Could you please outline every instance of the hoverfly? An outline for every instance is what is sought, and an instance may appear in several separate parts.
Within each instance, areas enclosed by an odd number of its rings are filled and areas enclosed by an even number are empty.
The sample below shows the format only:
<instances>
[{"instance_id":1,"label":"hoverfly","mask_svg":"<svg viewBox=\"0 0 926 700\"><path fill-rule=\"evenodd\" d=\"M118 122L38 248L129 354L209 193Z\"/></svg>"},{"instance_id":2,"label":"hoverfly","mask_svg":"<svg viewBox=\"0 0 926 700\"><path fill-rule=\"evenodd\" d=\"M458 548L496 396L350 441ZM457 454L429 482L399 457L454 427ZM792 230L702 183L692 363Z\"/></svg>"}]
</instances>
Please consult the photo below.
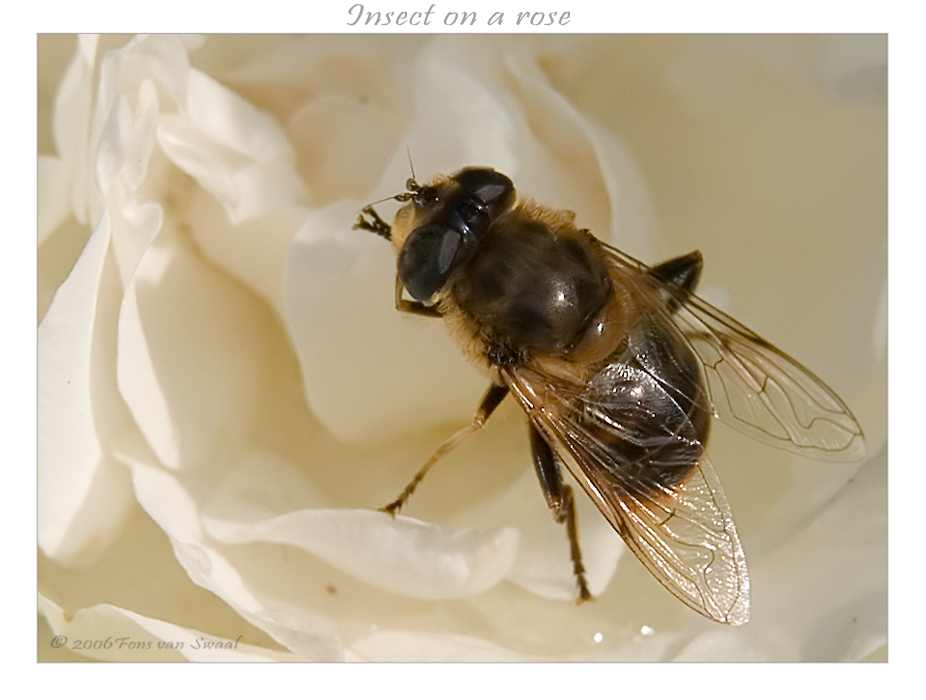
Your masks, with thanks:
<instances>
[{"instance_id":1,"label":"hoverfly","mask_svg":"<svg viewBox=\"0 0 926 700\"><path fill-rule=\"evenodd\" d=\"M744 555L724 492L705 451L712 416L755 438L797 453L839 460L857 460L864 454L863 431L843 401L816 376L781 351L693 293L703 264L699 251L650 267L606 244L574 224L574 214L518 197L510 178L489 168L469 167L421 186L411 176L404 192L392 198L404 204L390 226L368 205L353 228L369 230L392 242L398 255L395 300L397 310L442 319L466 357L487 372L492 381L471 423L441 444L397 499L382 510L394 515L405 503L432 465L482 426L504 398L511 393L528 416L533 463L554 519L566 525L580 601L590 599L579 543L573 493L560 472L564 465L647 569L675 596L698 612L721 623L740 625L749 618L749 580Z\"/></svg>"}]
</instances>

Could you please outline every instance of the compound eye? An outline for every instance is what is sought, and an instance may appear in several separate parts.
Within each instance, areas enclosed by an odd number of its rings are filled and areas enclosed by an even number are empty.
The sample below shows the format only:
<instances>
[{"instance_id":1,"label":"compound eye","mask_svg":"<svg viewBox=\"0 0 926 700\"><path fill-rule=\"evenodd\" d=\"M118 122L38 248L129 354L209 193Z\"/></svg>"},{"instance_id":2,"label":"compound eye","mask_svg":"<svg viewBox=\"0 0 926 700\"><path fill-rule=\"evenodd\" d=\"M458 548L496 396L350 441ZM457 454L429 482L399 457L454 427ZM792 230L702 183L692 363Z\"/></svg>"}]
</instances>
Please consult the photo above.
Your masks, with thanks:
<instances>
[{"instance_id":1,"label":"compound eye","mask_svg":"<svg viewBox=\"0 0 926 700\"><path fill-rule=\"evenodd\" d=\"M436 224L428 224L412 231L404 243L398 261L398 274L403 285L412 297L419 301L428 301L447 282L462 244L461 234L453 229Z\"/></svg>"},{"instance_id":2,"label":"compound eye","mask_svg":"<svg viewBox=\"0 0 926 700\"><path fill-rule=\"evenodd\" d=\"M515 190L512 181L503 174L487 168L467 168L457 173L454 178L459 184L462 190L471 194L486 205L490 217L494 218L500 215L514 203Z\"/></svg>"}]
</instances>

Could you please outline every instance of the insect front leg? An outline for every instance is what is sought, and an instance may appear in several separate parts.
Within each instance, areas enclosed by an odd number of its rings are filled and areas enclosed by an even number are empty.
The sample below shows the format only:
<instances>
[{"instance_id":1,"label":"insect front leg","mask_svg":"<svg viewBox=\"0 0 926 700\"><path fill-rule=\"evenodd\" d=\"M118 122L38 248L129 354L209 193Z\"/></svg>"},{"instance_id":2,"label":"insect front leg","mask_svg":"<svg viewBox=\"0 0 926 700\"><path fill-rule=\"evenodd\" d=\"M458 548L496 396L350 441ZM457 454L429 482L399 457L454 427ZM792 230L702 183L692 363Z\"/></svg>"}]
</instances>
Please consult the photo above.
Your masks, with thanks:
<instances>
[{"instance_id":1,"label":"insect front leg","mask_svg":"<svg viewBox=\"0 0 926 700\"><path fill-rule=\"evenodd\" d=\"M416 300L404 299L402 293L404 288L400 278L397 274L395 289L395 308L400 311L432 318L439 318L444 315L434 306L430 306Z\"/></svg>"},{"instance_id":2,"label":"insect front leg","mask_svg":"<svg viewBox=\"0 0 926 700\"><path fill-rule=\"evenodd\" d=\"M354 230L360 229L370 231L385 238L387 240L391 240L391 226L381 218L375 210L371 206L367 206L362 211L353 227ZM369 216L370 220L365 219L364 216Z\"/></svg>"},{"instance_id":3,"label":"insect front leg","mask_svg":"<svg viewBox=\"0 0 926 700\"><path fill-rule=\"evenodd\" d=\"M422 467L397 499L380 510L394 516L404 505L422 480L429 469L444 456L461 444L471 435L483 427L489 417L509 392L508 386L493 384L488 389L470 425L457 432L441 444Z\"/></svg>"},{"instance_id":4,"label":"insect front leg","mask_svg":"<svg viewBox=\"0 0 926 700\"><path fill-rule=\"evenodd\" d=\"M562 475L552 448L535 426L531 424L529 428L534 465L549 507L553 510L556 521L566 525L574 571L579 590L579 602L594 599L588 588L578 537L578 531L574 499L571 487L563 482Z\"/></svg>"},{"instance_id":5,"label":"insect front leg","mask_svg":"<svg viewBox=\"0 0 926 700\"><path fill-rule=\"evenodd\" d=\"M655 278L664 283L673 286L682 292L680 298L674 296L667 301L671 313L686 301L689 295L693 293L699 279L703 264L703 257L699 251L695 251L686 255L671 259L652 268L650 272Z\"/></svg>"}]
</instances>

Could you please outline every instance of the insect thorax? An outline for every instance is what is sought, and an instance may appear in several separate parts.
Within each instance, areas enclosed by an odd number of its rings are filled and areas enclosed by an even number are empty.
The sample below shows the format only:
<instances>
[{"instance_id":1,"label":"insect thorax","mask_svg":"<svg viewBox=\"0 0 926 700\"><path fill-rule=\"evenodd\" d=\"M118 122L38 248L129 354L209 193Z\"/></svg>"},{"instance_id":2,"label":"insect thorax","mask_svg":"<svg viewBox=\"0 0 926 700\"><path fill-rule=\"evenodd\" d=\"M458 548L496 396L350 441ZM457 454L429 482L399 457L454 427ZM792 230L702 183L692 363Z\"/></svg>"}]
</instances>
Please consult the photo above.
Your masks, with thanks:
<instances>
[{"instance_id":1,"label":"insect thorax","mask_svg":"<svg viewBox=\"0 0 926 700\"><path fill-rule=\"evenodd\" d=\"M560 353L575 344L607 300L611 288L606 266L587 251L586 244L578 238L557 235L544 223L518 217L516 212L510 217L503 217L491 227L484 241L454 282L451 292L455 301L487 338L517 352L532 354Z\"/></svg>"}]
</instances>

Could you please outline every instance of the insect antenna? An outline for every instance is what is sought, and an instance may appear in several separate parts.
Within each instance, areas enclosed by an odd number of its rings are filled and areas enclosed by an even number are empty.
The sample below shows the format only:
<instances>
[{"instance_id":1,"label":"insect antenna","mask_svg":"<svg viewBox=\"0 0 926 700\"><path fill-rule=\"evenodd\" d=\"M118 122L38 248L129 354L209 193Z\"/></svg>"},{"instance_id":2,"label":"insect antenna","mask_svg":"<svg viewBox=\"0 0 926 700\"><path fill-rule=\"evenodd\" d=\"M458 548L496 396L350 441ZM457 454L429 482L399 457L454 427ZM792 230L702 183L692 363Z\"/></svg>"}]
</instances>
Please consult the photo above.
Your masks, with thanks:
<instances>
[{"instance_id":1,"label":"insect antenna","mask_svg":"<svg viewBox=\"0 0 926 700\"><path fill-rule=\"evenodd\" d=\"M373 208L376 205L391 200L402 202L407 202L423 189L415 180L414 168L410 151L410 147L406 146L411 176L406 182L406 191L393 196L386 197L366 205L362 210L353 228L370 231L386 239L391 241L391 227L378 214ZM365 217L369 217L368 221Z\"/></svg>"},{"instance_id":2,"label":"insect antenna","mask_svg":"<svg viewBox=\"0 0 926 700\"><path fill-rule=\"evenodd\" d=\"M415 175L412 157L411 155L410 146L406 145L407 156L412 180L415 180Z\"/></svg>"},{"instance_id":3,"label":"insect antenna","mask_svg":"<svg viewBox=\"0 0 926 700\"><path fill-rule=\"evenodd\" d=\"M416 180L410 148L407 144L406 148L411 176L406 182L406 186L407 192L395 197L398 201L406 201L420 191L421 187Z\"/></svg>"}]
</instances>

